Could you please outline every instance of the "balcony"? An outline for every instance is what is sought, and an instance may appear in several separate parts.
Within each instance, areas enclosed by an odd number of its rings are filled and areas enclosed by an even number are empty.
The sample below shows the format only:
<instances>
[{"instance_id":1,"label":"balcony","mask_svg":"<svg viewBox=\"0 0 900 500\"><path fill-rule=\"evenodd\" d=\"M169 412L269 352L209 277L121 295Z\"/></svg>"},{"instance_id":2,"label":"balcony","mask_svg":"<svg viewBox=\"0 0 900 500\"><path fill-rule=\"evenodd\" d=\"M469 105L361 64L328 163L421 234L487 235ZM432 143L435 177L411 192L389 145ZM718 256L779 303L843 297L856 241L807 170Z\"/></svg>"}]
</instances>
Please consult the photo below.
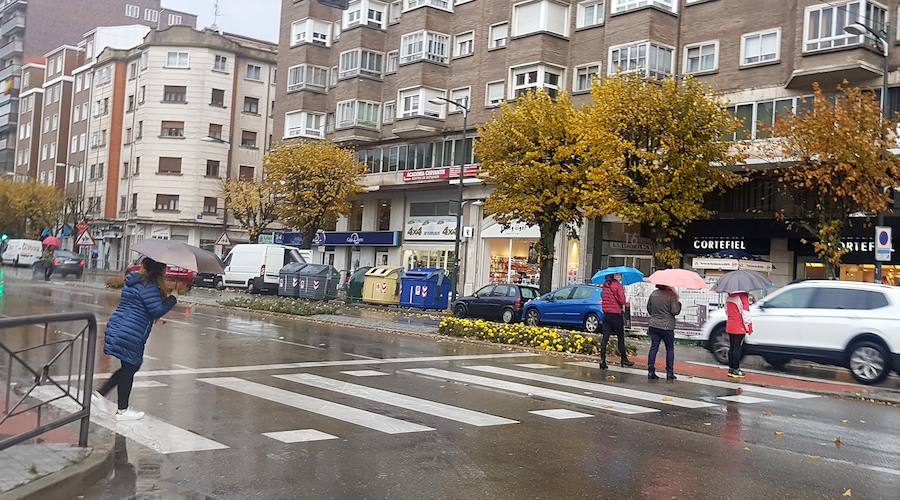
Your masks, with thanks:
<instances>
[{"instance_id":1,"label":"balcony","mask_svg":"<svg viewBox=\"0 0 900 500\"><path fill-rule=\"evenodd\" d=\"M345 145L352 144L360 144L374 142L381 140L381 133L377 130L366 127L353 126L348 128L339 128L329 134L329 139L334 142Z\"/></svg>"},{"instance_id":2,"label":"balcony","mask_svg":"<svg viewBox=\"0 0 900 500\"><path fill-rule=\"evenodd\" d=\"M0 133L4 133L9 131L12 127L14 129L16 124L15 120L16 116L8 113L0 115Z\"/></svg>"},{"instance_id":3,"label":"balcony","mask_svg":"<svg viewBox=\"0 0 900 500\"><path fill-rule=\"evenodd\" d=\"M19 40L14 41L10 42L0 48L0 60L6 59L15 55L21 55L23 52L23 41Z\"/></svg>"},{"instance_id":4,"label":"balcony","mask_svg":"<svg viewBox=\"0 0 900 500\"><path fill-rule=\"evenodd\" d=\"M0 81L5 81L11 77L19 75L21 71L21 66L17 64L13 64L11 65L0 69Z\"/></svg>"},{"instance_id":5,"label":"balcony","mask_svg":"<svg viewBox=\"0 0 900 500\"><path fill-rule=\"evenodd\" d=\"M809 89L813 82L818 82L826 89L831 89L846 80L852 85L862 86L881 78L883 71L883 57L867 46L858 45L854 47L831 51L805 54L795 62L795 67L784 87L791 89Z\"/></svg>"},{"instance_id":6,"label":"balcony","mask_svg":"<svg viewBox=\"0 0 900 500\"><path fill-rule=\"evenodd\" d=\"M431 136L436 135L441 133L445 127L444 120L441 118L426 116L413 116L411 117L399 117L395 120L395 124L392 133L397 136L406 139L411 139Z\"/></svg>"},{"instance_id":7,"label":"balcony","mask_svg":"<svg viewBox=\"0 0 900 500\"><path fill-rule=\"evenodd\" d=\"M14 16L0 25L0 35L7 36L16 30L21 30L25 28L25 16L20 14Z\"/></svg>"}]
</instances>

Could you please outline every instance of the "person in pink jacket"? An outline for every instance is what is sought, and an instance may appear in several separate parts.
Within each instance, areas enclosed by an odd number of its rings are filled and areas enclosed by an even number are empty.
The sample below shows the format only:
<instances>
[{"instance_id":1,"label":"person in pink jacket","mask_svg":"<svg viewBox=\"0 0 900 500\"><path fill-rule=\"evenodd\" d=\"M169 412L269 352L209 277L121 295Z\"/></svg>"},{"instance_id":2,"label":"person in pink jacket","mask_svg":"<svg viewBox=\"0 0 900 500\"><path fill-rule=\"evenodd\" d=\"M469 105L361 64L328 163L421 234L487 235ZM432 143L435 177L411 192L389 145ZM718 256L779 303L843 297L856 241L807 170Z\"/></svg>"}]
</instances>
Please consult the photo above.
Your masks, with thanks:
<instances>
[{"instance_id":1,"label":"person in pink jacket","mask_svg":"<svg viewBox=\"0 0 900 500\"><path fill-rule=\"evenodd\" d=\"M753 330L750 314L750 310L749 293L740 291L730 293L726 302L726 313L727 317L726 326L726 333L728 334L730 343L729 356L729 367L728 376L732 378L743 378L744 374L740 369L740 363L742 356L742 347L745 336L751 334Z\"/></svg>"}]
</instances>

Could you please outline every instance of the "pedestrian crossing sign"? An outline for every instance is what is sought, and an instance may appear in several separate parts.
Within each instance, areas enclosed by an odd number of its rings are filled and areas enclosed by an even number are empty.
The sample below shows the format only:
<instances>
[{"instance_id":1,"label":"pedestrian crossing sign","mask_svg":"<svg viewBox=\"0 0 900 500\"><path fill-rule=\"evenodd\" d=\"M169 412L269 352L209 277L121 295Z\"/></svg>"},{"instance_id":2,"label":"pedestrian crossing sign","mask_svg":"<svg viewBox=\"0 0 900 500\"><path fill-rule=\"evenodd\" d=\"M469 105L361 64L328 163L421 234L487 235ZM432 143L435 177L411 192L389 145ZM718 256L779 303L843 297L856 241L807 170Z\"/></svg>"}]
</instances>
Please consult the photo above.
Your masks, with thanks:
<instances>
[{"instance_id":1,"label":"pedestrian crossing sign","mask_svg":"<svg viewBox=\"0 0 900 500\"><path fill-rule=\"evenodd\" d=\"M75 243L75 246L79 246L83 247L90 246L94 246L95 243L89 231L85 229L78 237Z\"/></svg>"}]
</instances>

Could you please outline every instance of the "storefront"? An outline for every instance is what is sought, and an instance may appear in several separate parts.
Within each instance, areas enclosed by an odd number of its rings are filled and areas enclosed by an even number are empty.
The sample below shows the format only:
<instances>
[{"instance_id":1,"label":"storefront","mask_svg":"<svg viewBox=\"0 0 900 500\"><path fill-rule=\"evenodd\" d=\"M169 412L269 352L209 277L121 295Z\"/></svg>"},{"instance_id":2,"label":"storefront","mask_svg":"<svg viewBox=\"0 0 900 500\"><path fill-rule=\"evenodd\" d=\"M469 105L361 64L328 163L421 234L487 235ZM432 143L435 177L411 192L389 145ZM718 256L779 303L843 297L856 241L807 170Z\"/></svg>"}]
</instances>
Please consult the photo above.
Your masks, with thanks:
<instances>
[{"instance_id":1,"label":"storefront","mask_svg":"<svg viewBox=\"0 0 900 500\"><path fill-rule=\"evenodd\" d=\"M483 220L483 228L481 232L483 263L481 267L484 271L480 283L517 283L535 285L540 281L540 269L536 249L540 234L538 227L515 223L506 228L491 218Z\"/></svg>"},{"instance_id":2,"label":"storefront","mask_svg":"<svg viewBox=\"0 0 900 500\"><path fill-rule=\"evenodd\" d=\"M627 224L622 222L604 221L601 226L602 242L602 257L599 268L618 266L627 266L637 268L648 277L655 269L652 240L641 235L640 225L634 224Z\"/></svg>"},{"instance_id":3,"label":"storefront","mask_svg":"<svg viewBox=\"0 0 900 500\"><path fill-rule=\"evenodd\" d=\"M421 268L440 268L450 271L455 267L456 216L449 213L449 201L423 201L419 202L410 202L404 229L404 240L402 248L402 264L406 269Z\"/></svg>"},{"instance_id":4,"label":"storefront","mask_svg":"<svg viewBox=\"0 0 900 500\"><path fill-rule=\"evenodd\" d=\"M850 226L842 236L842 242L847 252L842 258L837 277L841 280L849 281L874 282L875 278L875 229L873 224L868 223L866 219L852 220ZM827 270L825 264L815 255L811 244L800 239L792 239L789 244L796 256L795 272L798 279L827 279ZM892 261L883 262L882 270L884 278L886 284L900 285L900 256L896 251L892 253ZM891 226L894 234L893 249L898 247L897 232L900 228L900 219L889 218L886 225Z\"/></svg>"}]
</instances>

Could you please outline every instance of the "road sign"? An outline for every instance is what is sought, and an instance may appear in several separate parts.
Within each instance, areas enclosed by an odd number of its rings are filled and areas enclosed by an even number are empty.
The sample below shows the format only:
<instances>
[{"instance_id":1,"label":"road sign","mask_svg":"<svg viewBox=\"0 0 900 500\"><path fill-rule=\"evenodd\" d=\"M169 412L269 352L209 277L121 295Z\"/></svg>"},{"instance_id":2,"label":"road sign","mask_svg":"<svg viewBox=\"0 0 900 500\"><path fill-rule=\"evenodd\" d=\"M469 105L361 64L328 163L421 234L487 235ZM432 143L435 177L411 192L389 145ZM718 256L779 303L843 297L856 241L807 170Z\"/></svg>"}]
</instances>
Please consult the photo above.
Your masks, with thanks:
<instances>
[{"instance_id":1,"label":"road sign","mask_svg":"<svg viewBox=\"0 0 900 500\"><path fill-rule=\"evenodd\" d=\"M75 227L76 231L76 235L79 235L84 232L88 230L88 224L84 221L80 221L82 222L77 223Z\"/></svg>"},{"instance_id":2,"label":"road sign","mask_svg":"<svg viewBox=\"0 0 900 500\"><path fill-rule=\"evenodd\" d=\"M892 228L888 226L877 226L875 233L875 260L883 262L892 260Z\"/></svg>"},{"instance_id":3,"label":"road sign","mask_svg":"<svg viewBox=\"0 0 900 500\"><path fill-rule=\"evenodd\" d=\"M96 245L89 231L85 229L78 237L75 243L75 246L87 247Z\"/></svg>"},{"instance_id":4,"label":"road sign","mask_svg":"<svg viewBox=\"0 0 900 500\"><path fill-rule=\"evenodd\" d=\"M232 244L230 239L226 232L223 232L221 236L216 240L215 245L227 246L231 246Z\"/></svg>"}]
</instances>

